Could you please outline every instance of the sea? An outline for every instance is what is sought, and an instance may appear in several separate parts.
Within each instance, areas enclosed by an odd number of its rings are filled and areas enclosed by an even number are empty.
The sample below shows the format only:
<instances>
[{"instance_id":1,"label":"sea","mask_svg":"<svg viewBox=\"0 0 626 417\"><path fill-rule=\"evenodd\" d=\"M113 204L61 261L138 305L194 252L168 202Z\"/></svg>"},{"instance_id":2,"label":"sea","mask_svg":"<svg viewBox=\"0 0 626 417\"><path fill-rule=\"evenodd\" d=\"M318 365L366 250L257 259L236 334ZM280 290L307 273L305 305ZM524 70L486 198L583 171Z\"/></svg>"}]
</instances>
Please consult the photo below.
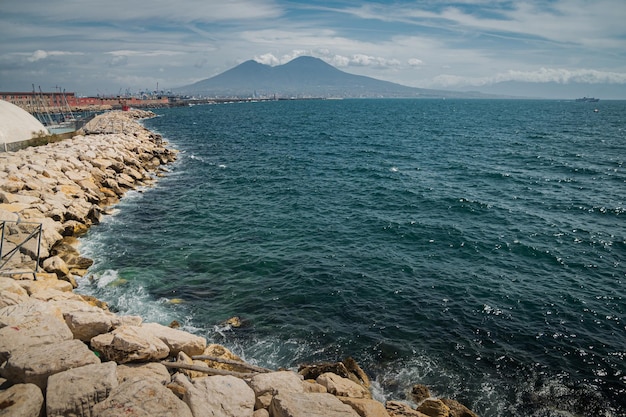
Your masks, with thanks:
<instances>
[{"instance_id":1,"label":"sea","mask_svg":"<svg viewBox=\"0 0 626 417\"><path fill-rule=\"evenodd\" d=\"M156 110L157 117L143 121L147 128L162 135L180 155L152 187L129 192L105 219L82 238L81 252L95 261L77 290L105 300L114 311L167 325L175 320L186 330L225 346L249 362L266 367L295 369L302 364L354 358L372 379L375 399L411 401L409 393L414 384L427 384L433 396L457 399L481 416L625 416L626 407L626 101L582 102L535 100L347 99L343 100L287 100L200 105ZM240 317L241 327L230 326L228 318Z\"/></svg>"}]
</instances>

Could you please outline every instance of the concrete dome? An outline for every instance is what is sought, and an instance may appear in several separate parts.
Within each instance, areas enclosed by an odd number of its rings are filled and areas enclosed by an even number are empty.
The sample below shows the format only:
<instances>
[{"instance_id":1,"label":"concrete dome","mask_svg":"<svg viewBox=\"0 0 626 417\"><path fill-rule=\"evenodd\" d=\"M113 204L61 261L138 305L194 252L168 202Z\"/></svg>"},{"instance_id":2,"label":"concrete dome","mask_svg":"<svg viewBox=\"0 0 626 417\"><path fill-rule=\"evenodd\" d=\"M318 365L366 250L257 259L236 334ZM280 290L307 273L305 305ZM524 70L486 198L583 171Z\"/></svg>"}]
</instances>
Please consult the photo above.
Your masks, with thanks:
<instances>
[{"instance_id":1,"label":"concrete dome","mask_svg":"<svg viewBox=\"0 0 626 417\"><path fill-rule=\"evenodd\" d=\"M35 133L43 131L47 135L49 133L45 126L29 113L21 108L6 101L0 100L0 148L2 148L3 144L23 141L32 139Z\"/></svg>"}]
</instances>

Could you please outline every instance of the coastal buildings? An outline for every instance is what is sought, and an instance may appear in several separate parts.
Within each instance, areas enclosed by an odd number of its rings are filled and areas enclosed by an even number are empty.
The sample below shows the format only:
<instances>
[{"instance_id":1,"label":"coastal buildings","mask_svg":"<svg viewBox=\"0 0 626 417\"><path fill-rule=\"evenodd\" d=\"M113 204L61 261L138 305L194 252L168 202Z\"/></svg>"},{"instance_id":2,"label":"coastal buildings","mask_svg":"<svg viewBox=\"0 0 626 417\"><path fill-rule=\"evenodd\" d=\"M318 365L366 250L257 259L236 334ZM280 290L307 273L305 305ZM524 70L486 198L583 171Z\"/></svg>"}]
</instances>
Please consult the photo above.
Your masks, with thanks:
<instances>
[{"instance_id":1,"label":"coastal buildings","mask_svg":"<svg viewBox=\"0 0 626 417\"><path fill-rule=\"evenodd\" d=\"M127 106L140 108L153 107L157 107L169 105L169 98L165 96L147 97L123 96L114 96L82 97L76 96L74 92L33 92L0 92L0 99L13 104L31 113L42 111L42 109L50 110L70 108L72 111L91 110L104 110L116 108L121 108L124 102Z\"/></svg>"}]
</instances>

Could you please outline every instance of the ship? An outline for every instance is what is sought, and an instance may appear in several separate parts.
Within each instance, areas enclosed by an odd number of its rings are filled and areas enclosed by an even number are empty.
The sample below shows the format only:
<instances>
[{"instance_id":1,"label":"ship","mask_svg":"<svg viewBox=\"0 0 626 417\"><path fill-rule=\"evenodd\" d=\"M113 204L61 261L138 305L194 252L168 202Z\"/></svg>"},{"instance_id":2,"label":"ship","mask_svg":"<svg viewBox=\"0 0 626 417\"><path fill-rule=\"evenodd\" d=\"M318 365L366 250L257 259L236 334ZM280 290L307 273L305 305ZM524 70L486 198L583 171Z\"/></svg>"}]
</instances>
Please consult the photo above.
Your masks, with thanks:
<instances>
[{"instance_id":1,"label":"ship","mask_svg":"<svg viewBox=\"0 0 626 417\"><path fill-rule=\"evenodd\" d=\"M583 98L578 98L574 100L577 102L598 102L599 100L599 98L589 97L581 97Z\"/></svg>"}]
</instances>

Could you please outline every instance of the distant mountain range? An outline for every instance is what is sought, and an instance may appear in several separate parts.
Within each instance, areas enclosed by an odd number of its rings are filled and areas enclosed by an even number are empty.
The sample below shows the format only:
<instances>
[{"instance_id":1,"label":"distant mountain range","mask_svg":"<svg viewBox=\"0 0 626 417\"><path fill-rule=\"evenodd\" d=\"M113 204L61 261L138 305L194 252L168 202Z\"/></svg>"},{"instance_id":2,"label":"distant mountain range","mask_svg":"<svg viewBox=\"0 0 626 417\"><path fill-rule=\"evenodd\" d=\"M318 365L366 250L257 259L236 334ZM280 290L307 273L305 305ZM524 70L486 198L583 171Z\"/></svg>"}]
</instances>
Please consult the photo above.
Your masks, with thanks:
<instances>
[{"instance_id":1,"label":"distant mountain range","mask_svg":"<svg viewBox=\"0 0 626 417\"><path fill-rule=\"evenodd\" d=\"M285 64L273 67L250 60L220 74L193 84L173 89L175 93L194 96L211 97L278 97L357 98L389 97L458 98L486 98L490 96L479 93L456 92L416 88L363 76L345 73L320 59L308 56L301 56Z\"/></svg>"}]
</instances>

